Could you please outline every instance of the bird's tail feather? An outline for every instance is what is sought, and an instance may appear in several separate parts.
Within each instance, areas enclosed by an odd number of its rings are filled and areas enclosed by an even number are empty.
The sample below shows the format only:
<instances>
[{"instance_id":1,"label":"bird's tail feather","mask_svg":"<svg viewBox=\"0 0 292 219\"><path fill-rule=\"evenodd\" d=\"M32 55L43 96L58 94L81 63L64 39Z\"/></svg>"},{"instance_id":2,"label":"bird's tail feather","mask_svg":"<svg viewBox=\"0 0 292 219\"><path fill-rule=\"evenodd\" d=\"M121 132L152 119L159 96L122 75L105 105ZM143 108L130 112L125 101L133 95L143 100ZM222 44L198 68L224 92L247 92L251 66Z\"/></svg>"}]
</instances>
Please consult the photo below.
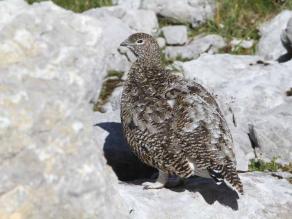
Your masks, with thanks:
<instances>
[{"instance_id":1,"label":"bird's tail feather","mask_svg":"<svg viewBox=\"0 0 292 219\"><path fill-rule=\"evenodd\" d=\"M224 180L233 187L241 194L243 194L243 187L242 183L234 166L232 162L230 162L225 165L218 165L215 167L209 168L208 170L211 177L215 180L217 184L221 184L223 181Z\"/></svg>"}]
</instances>

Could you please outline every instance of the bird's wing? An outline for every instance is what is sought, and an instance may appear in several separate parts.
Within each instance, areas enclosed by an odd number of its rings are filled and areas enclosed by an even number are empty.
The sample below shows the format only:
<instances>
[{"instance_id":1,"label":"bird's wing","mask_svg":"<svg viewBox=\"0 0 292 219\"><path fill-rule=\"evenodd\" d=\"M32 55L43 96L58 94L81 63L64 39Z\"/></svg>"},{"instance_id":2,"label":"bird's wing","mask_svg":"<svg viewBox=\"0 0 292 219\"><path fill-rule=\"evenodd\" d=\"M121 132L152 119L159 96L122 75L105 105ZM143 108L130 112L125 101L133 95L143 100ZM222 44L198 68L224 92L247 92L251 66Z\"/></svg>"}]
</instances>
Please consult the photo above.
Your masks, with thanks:
<instances>
[{"instance_id":1,"label":"bird's wing","mask_svg":"<svg viewBox=\"0 0 292 219\"><path fill-rule=\"evenodd\" d=\"M175 129L172 131L177 135L177 139L181 139L180 145L178 146L193 158L206 164L210 162L214 162L218 164L226 162L226 160L232 161L235 166L235 158L233 150L233 141L225 120L213 95L210 93L203 87L195 82L183 80L175 80L168 90L165 95L169 102L171 100L175 101L172 113L174 116Z\"/></svg>"}]
</instances>

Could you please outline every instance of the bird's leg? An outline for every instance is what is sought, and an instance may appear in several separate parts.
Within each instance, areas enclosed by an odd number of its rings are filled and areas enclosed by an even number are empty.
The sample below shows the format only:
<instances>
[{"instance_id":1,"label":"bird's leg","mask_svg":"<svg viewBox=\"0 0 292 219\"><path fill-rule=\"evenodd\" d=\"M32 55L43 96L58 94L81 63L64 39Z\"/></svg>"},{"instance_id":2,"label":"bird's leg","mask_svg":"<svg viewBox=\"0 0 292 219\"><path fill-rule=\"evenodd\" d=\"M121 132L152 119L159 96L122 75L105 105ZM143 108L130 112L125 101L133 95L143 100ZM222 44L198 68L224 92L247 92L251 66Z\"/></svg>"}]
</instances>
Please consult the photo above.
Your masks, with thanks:
<instances>
[{"instance_id":1,"label":"bird's leg","mask_svg":"<svg viewBox=\"0 0 292 219\"><path fill-rule=\"evenodd\" d=\"M159 171L159 175L156 181L157 182L152 183L150 182L146 182L142 184L144 189L159 189L164 187L168 180L168 174L160 170Z\"/></svg>"}]
</instances>

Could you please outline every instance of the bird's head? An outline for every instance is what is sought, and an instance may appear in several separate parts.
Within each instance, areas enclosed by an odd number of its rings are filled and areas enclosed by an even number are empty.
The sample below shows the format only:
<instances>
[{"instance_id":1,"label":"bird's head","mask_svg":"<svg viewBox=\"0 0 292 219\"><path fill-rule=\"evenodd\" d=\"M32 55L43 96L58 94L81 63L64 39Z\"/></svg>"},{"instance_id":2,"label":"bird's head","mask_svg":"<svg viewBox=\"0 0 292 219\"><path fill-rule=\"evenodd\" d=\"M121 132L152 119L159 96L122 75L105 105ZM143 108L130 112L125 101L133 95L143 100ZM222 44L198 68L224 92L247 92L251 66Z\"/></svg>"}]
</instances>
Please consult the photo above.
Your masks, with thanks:
<instances>
[{"instance_id":1,"label":"bird's head","mask_svg":"<svg viewBox=\"0 0 292 219\"><path fill-rule=\"evenodd\" d=\"M156 59L160 61L160 51L159 46L157 42L151 35L144 33L137 33L130 35L127 39L120 44L120 46L123 46L129 48L135 55L139 59L152 59L156 60Z\"/></svg>"}]
</instances>

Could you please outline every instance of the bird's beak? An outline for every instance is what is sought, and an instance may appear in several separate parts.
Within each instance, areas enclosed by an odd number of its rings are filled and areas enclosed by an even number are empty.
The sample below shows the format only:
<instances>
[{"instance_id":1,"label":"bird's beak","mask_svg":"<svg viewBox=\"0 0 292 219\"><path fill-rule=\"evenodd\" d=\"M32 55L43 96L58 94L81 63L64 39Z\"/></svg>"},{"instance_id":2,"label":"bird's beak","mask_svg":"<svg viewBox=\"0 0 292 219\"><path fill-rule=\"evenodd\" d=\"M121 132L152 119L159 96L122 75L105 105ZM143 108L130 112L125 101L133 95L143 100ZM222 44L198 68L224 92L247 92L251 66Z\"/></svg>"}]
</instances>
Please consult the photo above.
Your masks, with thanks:
<instances>
[{"instance_id":1,"label":"bird's beak","mask_svg":"<svg viewBox=\"0 0 292 219\"><path fill-rule=\"evenodd\" d=\"M121 43L120 46L126 47L129 46L130 43L129 42L127 38L126 40Z\"/></svg>"}]
</instances>

